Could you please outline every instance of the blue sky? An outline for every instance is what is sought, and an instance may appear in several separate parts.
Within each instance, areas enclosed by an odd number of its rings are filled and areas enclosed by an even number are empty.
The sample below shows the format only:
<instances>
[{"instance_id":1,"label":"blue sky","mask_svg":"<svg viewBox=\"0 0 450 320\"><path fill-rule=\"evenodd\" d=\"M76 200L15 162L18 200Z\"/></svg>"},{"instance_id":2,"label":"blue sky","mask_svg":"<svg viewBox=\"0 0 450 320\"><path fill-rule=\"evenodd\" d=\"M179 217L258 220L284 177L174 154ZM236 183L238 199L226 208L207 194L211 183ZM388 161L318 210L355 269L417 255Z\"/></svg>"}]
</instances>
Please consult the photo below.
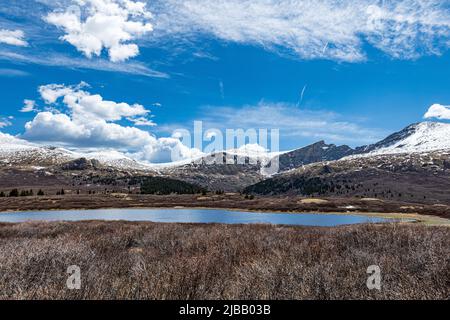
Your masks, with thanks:
<instances>
[{"instance_id":1,"label":"blue sky","mask_svg":"<svg viewBox=\"0 0 450 320\"><path fill-rule=\"evenodd\" d=\"M217 1L213 3L201 0L175 1L89 0L58 0L9 1L0 8L0 81L2 104L0 111L0 132L38 143L49 143L70 148L114 148L141 160L156 162L167 160L161 153L177 144L170 137L175 128L192 129L194 120L203 120L207 128L280 128L282 150L297 148L323 139L330 143L356 146L371 143L414 122L423 121L425 112L435 104L433 118L443 121L449 120L450 90L450 9L447 1L431 1L424 3L418 0L393 1L359 0L337 5L335 1ZM50 102L42 96L42 86L54 84L66 90ZM107 18L111 31L88 26L89 18ZM34 102L27 112L21 112L25 98ZM78 100L71 105L62 100L73 95ZM56 87L46 87L47 93L56 94ZM127 33L123 38L116 36L121 32ZM86 101L96 95L96 102ZM131 21L139 24L131 29ZM112 115L104 115L108 107Z\"/></svg>"}]
</instances>

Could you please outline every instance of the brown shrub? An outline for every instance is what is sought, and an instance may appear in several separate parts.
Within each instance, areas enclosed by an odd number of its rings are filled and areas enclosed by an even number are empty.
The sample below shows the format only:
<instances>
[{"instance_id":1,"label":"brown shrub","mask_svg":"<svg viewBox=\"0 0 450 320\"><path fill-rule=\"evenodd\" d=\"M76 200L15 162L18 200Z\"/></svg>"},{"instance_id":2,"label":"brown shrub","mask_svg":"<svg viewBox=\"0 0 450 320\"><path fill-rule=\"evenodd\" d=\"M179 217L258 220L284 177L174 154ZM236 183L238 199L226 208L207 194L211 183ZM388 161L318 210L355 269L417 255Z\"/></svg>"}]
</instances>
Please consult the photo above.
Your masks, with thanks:
<instances>
[{"instance_id":1,"label":"brown shrub","mask_svg":"<svg viewBox=\"0 0 450 320\"><path fill-rule=\"evenodd\" d=\"M0 299L446 299L450 298L450 228L412 225L366 225L335 228L313 228L246 225L238 226L222 225L163 224L120 222L47 223L0 224ZM369 291L366 286L368 265L380 265L382 272L382 291ZM82 289L71 291L66 288L67 268L71 265L78 265L82 272Z\"/></svg>"}]
</instances>

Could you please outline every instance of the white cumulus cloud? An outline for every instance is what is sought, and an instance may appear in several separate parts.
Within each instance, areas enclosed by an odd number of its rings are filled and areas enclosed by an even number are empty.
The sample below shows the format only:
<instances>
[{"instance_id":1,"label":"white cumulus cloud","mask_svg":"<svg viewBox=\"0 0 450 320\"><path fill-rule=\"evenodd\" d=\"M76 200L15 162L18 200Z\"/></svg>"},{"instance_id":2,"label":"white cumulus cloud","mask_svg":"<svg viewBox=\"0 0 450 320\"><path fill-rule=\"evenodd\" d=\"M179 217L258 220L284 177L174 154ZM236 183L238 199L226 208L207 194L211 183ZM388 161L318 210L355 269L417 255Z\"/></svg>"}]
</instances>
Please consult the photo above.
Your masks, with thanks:
<instances>
[{"instance_id":1,"label":"white cumulus cloud","mask_svg":"<svg viewBox=\"0 0 450 320\"><path fill-rule=\"evenodd\" d=\"M139 55L139 47L134 43L129 43L154 30L153 27L149 21L152 16L150 12L146 9L146 2L127 0L73 0L73 6L64 11L56 10L48 14L44 19L49 23L61 28L66 34L60 38L68 42L74 46L88 57L96 56L100 56L104 48L108 51L111 62L120 62Z\"/></svg>"},{"instance_id":2,"label":"white cumulus cloud","mask_svg":"<svg viewBox=\"0 0 450 320\"><path fill-rule=\"evenodd\" d=\"M103 99L101 95L89 93L86 89L89 85L83 82L75 86L68 86L57 84L44 85L39 88L42 100L47 104L47 111L39 112L34 119L25 124L25 133L21 136L26 140L38 142L51 143L75 149L84 148L116 149L127 154L137 160L152 162L172 162L174 153L177 160L189 158L196 154L200 154L200 151L183 146L180 140L175 138L157 138L148 132L138 128L133 125L155 125L149 118L150 110L138 104L119 103ZM118 121L131 121L132 125L124 125Z\"/></svg>"},{"instance_id":3,"label":"white cumulus cloud","mask_svg":"<svg viewBox=\"0 0 450 320\"><path fill-rule=\"evenodd\" d=\"M53 104L62 98L64 103L71 110L72 118L84 121L96 120L115 121L123 120L121 118L129 118L132 120L137 116L139 120L148 115L150 111L140 104L117 103L113 101L104 100L102 96L97 94L92 94L82 89L89 85L83 82L76 86L68 86L53 84L42 86L38 90L46 103Z\"/></svg>"},{"instance_id":4,"label":"white cumulus cloud","mask_svg":"<svg viewBox=\"0 0 450 320\"><path fill-rule=\"evenodd\" d=\"M37 111L36 108L36 102L33 100L25 99L24 101L24 105L20 111L20 112L25 113Z\"/></svg>"},{"instance_id":5,"label":"white cumulus cloud","mask_svg":"<svg viewBox=\"0 0 450 320\"><path fill-rule=\"evenodd\" d=\"M439 104L433 104L428 110L424 116L425 119L429 119L434 118L445 120L450 120L450 106L446 106Z\"/></svg>"},{"instance_id":6,"label":"white cumulus cloud","mask_svg":"<svg viewBox=\"0 0 450 320\"><path fill-rule=\"evenodd\" d=\"M19 30L14 30L0 29L0 43L2 43L15 46L26 46L29 44L24 40L25 35L23 31Z\"/></svg>"}]
</instances>

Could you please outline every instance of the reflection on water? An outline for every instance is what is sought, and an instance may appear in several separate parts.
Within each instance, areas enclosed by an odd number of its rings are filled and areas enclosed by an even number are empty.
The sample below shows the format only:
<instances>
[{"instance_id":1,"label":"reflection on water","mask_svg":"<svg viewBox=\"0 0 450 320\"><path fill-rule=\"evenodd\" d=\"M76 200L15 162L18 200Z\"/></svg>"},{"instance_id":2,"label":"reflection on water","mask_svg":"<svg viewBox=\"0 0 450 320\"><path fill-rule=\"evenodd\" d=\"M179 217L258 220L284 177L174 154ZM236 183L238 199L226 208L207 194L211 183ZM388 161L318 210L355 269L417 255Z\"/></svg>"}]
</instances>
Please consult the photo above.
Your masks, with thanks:
<instances>
[{"instance_id":1,"label":"reflection on water","mask_svg":"<svg viewBox=\"0 0 450 320\"><path fill-rule=\"evenodd\" d=\"M35 212L5 213L0 215L0 222L9 222L13 223L17 222L34 221L72 221L95 220L104 220L113 221L117 220L134 221L146 221L168 223L212 223L235 224L264 224L287 225L322 226L334 226L367 223L377 223L395 221L391 219L386 219L367 216L340 215L334 214L297 214L265 213L230 211L219 209L211 210L203 209L107 209L103 210L87 210Z\"/></svg>"}]
</instances>

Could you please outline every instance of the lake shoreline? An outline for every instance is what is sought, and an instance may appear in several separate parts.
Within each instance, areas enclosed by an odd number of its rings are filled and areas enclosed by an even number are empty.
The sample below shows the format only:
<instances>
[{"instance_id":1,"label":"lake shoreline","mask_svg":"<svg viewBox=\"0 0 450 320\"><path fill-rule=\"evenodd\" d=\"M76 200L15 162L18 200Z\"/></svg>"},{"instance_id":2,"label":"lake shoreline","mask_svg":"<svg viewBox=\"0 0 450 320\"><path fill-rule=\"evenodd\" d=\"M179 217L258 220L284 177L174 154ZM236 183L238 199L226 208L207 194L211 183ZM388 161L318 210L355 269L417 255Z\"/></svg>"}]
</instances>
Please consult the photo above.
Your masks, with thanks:
<instances>
[{"instance_id":1,"label":"lake shoreline","mask_svg":"<svg viewBox=\"0 0 450 320\"><path fill-rule=\"evenodd\" d=\"M262 212L205 208L166 208L158 209L156 208L140 209L132 208L128 209L122 208L120 209L70 210L30 211L20 212L0 213L0 222L17 223L32 221L54 222L55 221L118 221L166 223L222 224L263 224L283 226L335 227L340 226L358 224L407 223L416 221L403 217L399 218L381 217L375 215L347 214L292 213L270 212Z\"/></svg>"},{"instance_id":2,"label":"lake shoreline","mask_svg":"<svg viewBox=\"0 0 450 320\"><path fill-rule=\"evenodd\" d=\"M123 209L221 209L231 211L238 211L268 213L299 214L319 214L323 215L330 214L340 215L371 216L379 218L408 219L414 220L418 223L428 225L443 225L450 226L450 220L445 212L440 216L441 212L436 210L435 206L427 207L415 204L393 203L382 201L362 201L358 199L329 199L325 200L317 199L263 197L252 200L243 199L239 194L206 197L198 196L150 196L121 194L119 195L73 196L66 196L13 198L0 198L0 212L6 213L37 211L59 211ZM442 209L448 209L444 205ZM429 210L433 214L427 214Z\"/></svg>"},{"instance_id":3,"label":"lake shoreline","mask_svg":"<svg viewBox=\"0 0 450 320\"><path fill-rule=\"evenodd\" d=\"M370 213L366 212L309 212L277 211L255 210L232 208L191 207L175 207L171 208L165 207L142 207L138 208L134 207L124 208L116 208L107 207L103 208L85 208L61 210L59 209L18 211L6 211L0 212L0 216L3 215L18 213L41 212L65 212L84 211L119 210L126 210L130 211L135 210L179 210L222 210L230 212L256 213L265 214L279 214L302 215L318 215L355 216L370 217L382 219L404 220L406 221L394 221L395 223L404 224L418 224L430 226L445 226L450 227L450 220L432 216L415 214L391 213L380 213L374 212ZM117 221L119 220L96 219L92 219L92 221ZM123 221L138 222L138 221L122 219ZM171 223L183 223L181 222L168 222ZM384 223L388 223L391 221L381 222ZM203 224L200 221L199 224Z\"/></svg>"}]
</instances>

